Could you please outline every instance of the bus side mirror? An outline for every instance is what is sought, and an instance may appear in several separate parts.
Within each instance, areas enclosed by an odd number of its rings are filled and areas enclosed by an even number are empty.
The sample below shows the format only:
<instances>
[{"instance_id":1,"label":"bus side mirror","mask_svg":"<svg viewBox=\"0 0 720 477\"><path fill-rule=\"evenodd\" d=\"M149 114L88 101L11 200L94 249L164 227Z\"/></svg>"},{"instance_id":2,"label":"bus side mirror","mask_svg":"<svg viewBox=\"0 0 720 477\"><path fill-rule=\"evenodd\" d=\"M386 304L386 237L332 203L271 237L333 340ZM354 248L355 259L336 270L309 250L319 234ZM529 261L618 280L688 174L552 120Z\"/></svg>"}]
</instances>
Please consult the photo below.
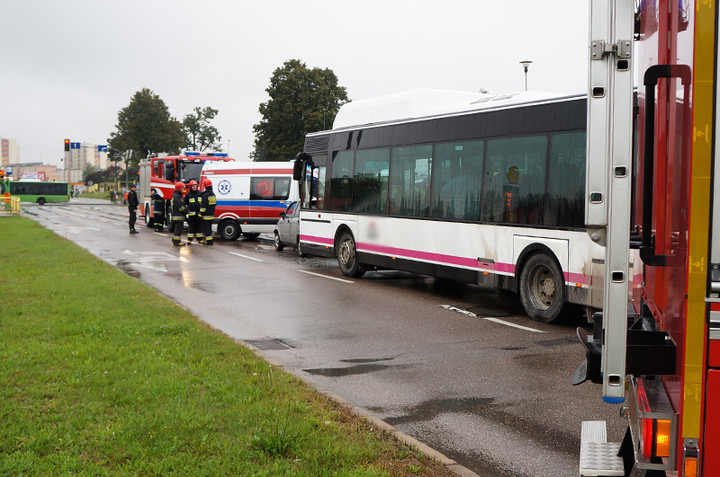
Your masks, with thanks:
<instances>
[{"instance_id":1,"label":"bus side mirror","mask_svg":"<svg viewBox=\"0 0 720 477\"><path fill-rule=\"evenodd\" d=\"M306 163L312 164L312 160L311 156L305 153L300 153L296 155L293 167L293 179L298 181L303 179L303 173Z\"/></svg>"},{"instance_id":2,"label":"bus side mirror","mask_svg":"<svg viewBox=\"0 0 720 477\"><path fill-rule=\"evenodd\" d=\"M293 166L293 180L297 181L301 180L302 176L302 172L304 168L304 164L303 161L296 159Z\"/></svg>"}]
</instances>

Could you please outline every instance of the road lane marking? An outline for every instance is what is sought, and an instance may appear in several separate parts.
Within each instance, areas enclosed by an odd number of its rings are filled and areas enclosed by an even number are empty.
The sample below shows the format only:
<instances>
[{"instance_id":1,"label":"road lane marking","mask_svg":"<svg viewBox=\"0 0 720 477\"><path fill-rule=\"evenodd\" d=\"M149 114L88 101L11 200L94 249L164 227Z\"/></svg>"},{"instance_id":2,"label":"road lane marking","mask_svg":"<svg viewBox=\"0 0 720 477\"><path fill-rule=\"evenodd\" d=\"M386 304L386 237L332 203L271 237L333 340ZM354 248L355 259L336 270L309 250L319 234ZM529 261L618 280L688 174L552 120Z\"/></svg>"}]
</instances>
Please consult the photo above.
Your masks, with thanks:
<instances>
[{"instance_id":1,"label":"road lane marking","mask_svg":"<svg viewBox=\"0 0 720 477\"><path fill-rule=\"evenodd\" d=\"M325 275L305 270L298 270L299 272L319 277L333 280L345 283L352 284L355 282L348 280L330 276Z\"/></svg>"},{"instance_id":2,"label":"road lane marking","mask_svg":"<svg viewBox=\"0 0 720 477\"><path fill-rule=\"evenodd\" d=\"M153 270L166 272L167 268L164 262L172 262L176 261L183 262L188 262L186 258L166 252L144 251L139 251L125 250L122 254L134 257L128 263L134 266Z\"/></svg>"},{"instance_id":3,"label":"road lane marking","mask_svg":"<svg viewBox=\"0 0 720 477\"><path fill-rule=\"evenodd\" d=\"M235 252L227 252L229 253L236 256L251 260L259 262L263 262L265 260L263 260L253 257Z\"/></svg>"},{"instance_id":4,"label":"road lane marking","mask_svg":"<svg viewBox=\"0 0 720 477\"><path fill-rule=\"evenodd\" d=\"M503 320L496 318L486 317L482 319L484 319L488 321L523 330L531 332L540 333L545 333L545 331L536 329L534 328L528 327Z\"/></svg>"},{"instance_id":5,"label":"road lane marking","mask_svg":"<svg viewBox=\"0 0 720 477\"><path fill-rule=\"evenodd\" d=\"M66 231L70 234L74 234L75 235L83 233L81 232L94 231L99 231L100 229L93 227L68 227Z\"/></svg>"},{"instance_id":6,"label":"road lane marking","mask_svg":"<svg viewBox=\"0 0 720 477\"><path fill-rule=\"evenodd\" d=\"M537 333L545 333L545 331L521 325L515 323L500 319L491 317L481 317L475 313L470 311L466 310L450 305L441 305L439 306L449 311L452 311L467 315L472 317L481 318L488 321L506 326L515 328L520 329L526 331Z\"/></svg>"}]
</instances>

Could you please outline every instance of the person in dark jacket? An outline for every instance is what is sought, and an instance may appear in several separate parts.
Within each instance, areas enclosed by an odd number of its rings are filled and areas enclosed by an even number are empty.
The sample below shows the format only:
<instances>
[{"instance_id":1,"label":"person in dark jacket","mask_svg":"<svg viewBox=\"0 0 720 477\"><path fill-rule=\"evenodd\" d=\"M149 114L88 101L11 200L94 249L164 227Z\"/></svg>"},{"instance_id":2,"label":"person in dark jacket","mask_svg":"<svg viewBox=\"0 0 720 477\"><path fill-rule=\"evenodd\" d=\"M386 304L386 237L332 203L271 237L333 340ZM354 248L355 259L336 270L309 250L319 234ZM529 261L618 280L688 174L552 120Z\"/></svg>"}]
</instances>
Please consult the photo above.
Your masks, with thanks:
<instances>
[{"instance_id":1,"label":"person in dark jacket","mask_svg":"<svg viewBox=\"0 0 720 477\"><path fill-rule=\"evenodd\" d=\"M137 218L137 210L139 204L136 191L136 186L137 185L133 184L129 193L128 194L128 199L129 223L130 233L135 234L140 233L135 230L135 225Z\"/></svg>"},{"instance_id":2,"label":"person in dark jacket","mask_svg":"<svg viewBox=\"0 0 720 477\"><path fill-rule=\"evenodd\" d=\"M172 204L170 230L172 233L172 241L173 245L178 246L186 245L181 241L181 236L185 219L186 209L183 198L183 192L184 184L178 181L175 185L175 190L172 197Z\"/></svg>"},{"instance_id":3,"label":"person in dark jacket","mask_svg":"<svg viewBox=\"0 0 720 477\"><path fill-rule=\"evenodd\" d=\"M198 185L195 180L191 180L188 184L189 190L185 196L184 202L187 209L188 230L187 239L187 243L191 244L196 237L199 239L201 231L201 221L199 217L200 205L200 194L198 190Z\"/></svg>"},{"instance_id":4,"label":"person in dark jacket","mask_svg":"<svg viewBox=\"0 0 720 477\"><path fill-rule=\"evenodd\" d=\"M151 199L153 203L153 221L156 232L164 232L165 214L166 203L164 197L158 193L156 189L152 188L151 191Z\"/></svg>"},{"instance_id":5,"label":"person in dark jacket","mask_svg":"<svg viewBox=\"0 0 720 477\"><path fill-rule=\"evenodd\" d=\"M198 242L203 242L207 245L211 246L214 244L213 239L212 226L216 205L216 197L212 188L212 181L206 178L203 182L204 190L201 195L200 215L202 222L202 230L198 238Z\"/></svg>"}]
</instances>

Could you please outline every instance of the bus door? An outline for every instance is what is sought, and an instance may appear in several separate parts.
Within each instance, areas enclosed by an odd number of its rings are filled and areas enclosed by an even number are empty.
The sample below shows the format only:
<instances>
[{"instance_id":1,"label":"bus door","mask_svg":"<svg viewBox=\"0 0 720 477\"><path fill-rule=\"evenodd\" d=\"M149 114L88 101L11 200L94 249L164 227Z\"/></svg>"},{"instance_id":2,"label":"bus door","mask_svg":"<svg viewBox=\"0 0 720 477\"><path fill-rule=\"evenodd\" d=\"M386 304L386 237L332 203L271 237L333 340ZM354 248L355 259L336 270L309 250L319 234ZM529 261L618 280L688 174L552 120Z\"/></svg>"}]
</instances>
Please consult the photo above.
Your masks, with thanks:
<instances>
[{"instance_id":1,"label":"bus door","mask_svg":"<svg viewBox=\"0 0 720 477\"><path fill-rule=\"evenodd\" d=\"M293 176L299 181L300 190L299 190L301 206L299 232L299 240L307 244L313 244L320 252L334 246L331 216L326 210L325 193L327 182L327 154L315 154L311 156L302 152L296 160L296 171Z\"/></svg>"}]
</instances>

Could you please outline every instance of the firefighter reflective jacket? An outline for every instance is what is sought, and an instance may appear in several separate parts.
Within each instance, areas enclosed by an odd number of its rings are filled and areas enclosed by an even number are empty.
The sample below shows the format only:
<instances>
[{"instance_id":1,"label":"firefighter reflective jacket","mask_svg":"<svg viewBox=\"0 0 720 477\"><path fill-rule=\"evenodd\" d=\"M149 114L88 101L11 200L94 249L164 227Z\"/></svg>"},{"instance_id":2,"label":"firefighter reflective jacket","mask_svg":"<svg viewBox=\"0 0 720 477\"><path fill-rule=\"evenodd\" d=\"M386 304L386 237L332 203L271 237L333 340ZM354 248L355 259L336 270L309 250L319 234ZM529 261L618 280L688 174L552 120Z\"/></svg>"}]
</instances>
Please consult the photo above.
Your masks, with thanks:
<instances>
[{"instance_id":1,"label":"firefighter reflective jacket","mask_svg":"<svg viewBox=\"0 0 720 477\"><path fill-rule=\"evenodd\" d=\"M188 218L197 217L198 213L200 210L200 195L199 191L195 190L196 191L190 190L186 195L184 200L187 210L187 214Z\"/></svg>"},{"instance_id":2,"label":"firefighter reflective jacket","mask_svg":"<svg viewBox=\"0 0 720 477\"><path fill-rule=\"evenodd\" d=\"M156 191L151 197L153 204L153 215L165 215L165 199L159 194Z\"/></svg>"},{"instance_id":3,"label":"firefighter reflective jacket","mask_svg":"<svg viewBox=\"0 0 720 477\"><path fill-rule=\"evenodd\" d=\"M175 190L173 194L172 201L172 221L184 221L185 217L186 208L183 199L183 195L181 190Z\"/></svg>"},{"instance_id":4,"label":"firefighter reflective jacket","mask_svg":"<svg viewBox=\"0 0 720 477\"><path fill-rule=\"evenodd\" d=\"M207 187L201 195L201 199L200 214L204 220L213 220L216 206L216 197L212 190L212 187Z\"/></svg>"}]
</instances>

